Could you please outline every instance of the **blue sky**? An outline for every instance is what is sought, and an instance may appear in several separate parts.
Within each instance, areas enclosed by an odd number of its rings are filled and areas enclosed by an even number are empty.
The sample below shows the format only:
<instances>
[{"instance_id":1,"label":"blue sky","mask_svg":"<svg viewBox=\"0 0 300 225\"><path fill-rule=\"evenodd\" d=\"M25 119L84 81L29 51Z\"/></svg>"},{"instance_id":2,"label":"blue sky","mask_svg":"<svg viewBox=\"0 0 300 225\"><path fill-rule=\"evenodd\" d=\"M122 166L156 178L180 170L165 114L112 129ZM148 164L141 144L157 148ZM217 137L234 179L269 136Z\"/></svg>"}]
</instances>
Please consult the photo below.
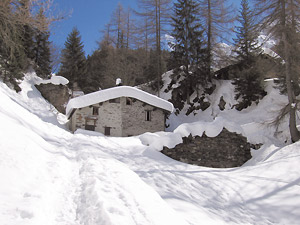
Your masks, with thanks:
<instances>
[{"instance_id":1,"label":"blue sky","mask_svg":"<svg viewBox=\"0 0 300 225\"><path fill-rule=\"evenodd\" d=\"M59 47L64 48L64 44L69 33L71 32L72 28L76 26L80 32L86 55L91 55L93 51L98 47L96 41L100 40L101 36L102 35L100 31L104 29L104 27L110 20L112 12L116 9L119 2L121 3L124 8L130 7L135 9L136 5L136 0L54 0L53 5L57 11L63 12L67 16L64 20L54 23L51 28L51 34L50 39L53 43ZM235 5L239 5L240 0L231 0Z\"/></svg>"},{"instance_id":2,"label":"blue sky","mask_svg":"<svg viewBox=\"0 0 300 225\"><path fill-rule=\"evenodd\" d=\"M72 28L76 26L80 32L81 36L83 42L86 55L91 54L97 47L96 41L100 40L101 35L102 35L100 31L105 28L104 27L110 20L112 12L117 8L118 2L122 4L124 8L131 7L135 7L136 3L136 0L79 0L53 0L53 7L55 7L56 11L60 11L67 15L67 18L61 21L54 23L51 27L51 33L50 40L56 45L62 48L64 47L64 44L69 33L71 32Z\"/></svg>"}]
</instances>

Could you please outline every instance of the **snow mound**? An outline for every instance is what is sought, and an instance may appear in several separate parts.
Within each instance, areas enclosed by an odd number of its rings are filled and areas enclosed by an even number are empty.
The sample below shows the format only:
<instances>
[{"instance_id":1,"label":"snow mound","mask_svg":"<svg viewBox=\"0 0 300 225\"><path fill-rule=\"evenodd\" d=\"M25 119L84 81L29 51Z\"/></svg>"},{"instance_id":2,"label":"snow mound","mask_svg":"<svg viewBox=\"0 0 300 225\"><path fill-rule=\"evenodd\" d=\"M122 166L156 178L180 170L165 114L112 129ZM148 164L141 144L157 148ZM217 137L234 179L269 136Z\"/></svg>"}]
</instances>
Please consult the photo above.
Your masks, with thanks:
<instances>
[{"instance_id":1,"label":"snow mound","mask_svg":"<svg viewBox=\"0 0 300 225\"><path fill-rule=\"evenodd\" d=\"M177 133L168 132L164 132L148 133L148 132L139 136L140 141L145 145L150 146L155 149L158 150L162 150L164 146L168 147L169 148L174 148L177 144L182 143L182 138L181 134Z\"/></svg>"}]
</instances>

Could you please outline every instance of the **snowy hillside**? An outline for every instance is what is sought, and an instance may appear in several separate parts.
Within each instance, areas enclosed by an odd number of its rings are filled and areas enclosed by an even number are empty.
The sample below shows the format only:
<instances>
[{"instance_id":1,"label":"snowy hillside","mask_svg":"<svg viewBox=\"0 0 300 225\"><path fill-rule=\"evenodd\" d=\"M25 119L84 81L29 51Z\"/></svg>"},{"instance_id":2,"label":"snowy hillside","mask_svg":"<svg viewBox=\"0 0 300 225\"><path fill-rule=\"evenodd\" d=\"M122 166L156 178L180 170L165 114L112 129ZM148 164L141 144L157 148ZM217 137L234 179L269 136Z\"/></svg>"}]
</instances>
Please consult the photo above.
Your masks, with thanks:
<instances>
[{"instance_id":1,"label":"snowy hillside","mask_svg":"<svg viewBox=\"0 0 300 225\"><path fill-rule=\"evenodd\" d=\"M172 133L151 134L158 136L157 143L165 140L161 136L173 135L180 139L186 130L196 132L200 126L195 121L204 118L206 123L205 131L211 129L213 135L218 131L209 124L215 118L220 118L213 123L230 126L230 122L233 117L239 122L231 127L236 130L239 126L255 140L260 136L267 136L262 140L268 140L259 151L253 152L253 158L241 168L219 169L200 167L180 163L166 157L152 147L142 144L143 137L116 138L100 136L90 132L82 131L72 134L64 129L65 117L54 110L41 96L33 85L37 78L33 74L27 75L22 85L22 91L19 95L0 82L0 140L0 224L11 225L59 224L64 225L142 225L227 224L298 224L300 220L300 171L298 167L300 159L300 142L284 147L279 145L280 141L273 142L266 127L260 130L259 121L269 116L275 101L279 97L275 92L260 106L251 108L241 115L229 110L219 112L213 107L205 114L186 118L182 116L170 118L179 127ZM270 108L257 118L257 114L263 113L263 105ZM181 122L194 122L193 124L184 124L180 126ZM149 133L143 140L149 140Z\"/></svg>"}]
</instances>

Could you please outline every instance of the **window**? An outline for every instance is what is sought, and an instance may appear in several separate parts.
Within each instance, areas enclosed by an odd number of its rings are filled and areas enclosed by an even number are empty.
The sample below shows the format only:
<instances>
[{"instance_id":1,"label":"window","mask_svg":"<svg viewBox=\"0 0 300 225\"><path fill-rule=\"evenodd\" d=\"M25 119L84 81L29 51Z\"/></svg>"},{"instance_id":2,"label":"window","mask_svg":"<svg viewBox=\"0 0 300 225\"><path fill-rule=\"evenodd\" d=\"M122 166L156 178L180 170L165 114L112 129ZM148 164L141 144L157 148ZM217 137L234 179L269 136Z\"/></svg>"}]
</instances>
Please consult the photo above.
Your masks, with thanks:
<instances>
[{"instance_id":1,"label":"window","mask_svg":"<svg viewBox=\"0 0 300 225\"><path fill-rule=\"evenodd\" d=\"M98 107L93 107L93 114L91 115L99 115L99 111L98 113L99 109Z\"/></svg>"},{"instance_id":2,"label":"window","mask_svg":"<svg viewBox=\"0 0 300 225\"><path fill-rule=\"evenodd\" d=\"M111 127L105 127L105 128L104 132L105 130L104 134L108 136L110 136L111 132Z\"/></svg>"},{"instance_id":3,"label":"window","mask_svg":"<svg viewBox=\"0 0 300 225\"><path fill-rule=\"evenodd\" d=\"M148 110L146 111L145 112L145 120L147 121L151 121L151 112L152 111Z\"/></svg>"},{"instance_id":4,"label":"window","mask_svg":"<svg viewBox=\"0 0 300 225\"><path fill-rule=\"evenodd\" d=\"M114 98L116 99L111 99L110 98L109 103L120 103L120 98Z\"/></svg>"}]
</instances>

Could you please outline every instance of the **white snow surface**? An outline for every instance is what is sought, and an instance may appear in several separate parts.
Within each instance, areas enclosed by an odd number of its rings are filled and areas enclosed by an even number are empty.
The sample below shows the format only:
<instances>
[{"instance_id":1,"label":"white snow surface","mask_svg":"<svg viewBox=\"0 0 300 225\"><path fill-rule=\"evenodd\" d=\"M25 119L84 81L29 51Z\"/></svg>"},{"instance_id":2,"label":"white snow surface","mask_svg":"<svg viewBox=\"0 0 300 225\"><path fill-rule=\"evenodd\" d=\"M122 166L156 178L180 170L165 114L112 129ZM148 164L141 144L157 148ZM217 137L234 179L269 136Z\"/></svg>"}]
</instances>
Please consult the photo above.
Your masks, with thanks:
<instances>
[{"instance_id":1,"label":"white snow surface","mask_svg":"<svg viewBox=\"0 0 300 225\"><path fill-rule=\"evenodd\" d=\"M190 125L186 123L178 126L173 132L162 132L150 134L158 145L172 144L167 140L177 140L191 132L198 135L205 132L214 137L219 132L222 126L244 132L255 140L266 140L261 149L252 152L253 158L242 167L226 169L216 169L194 166L175 161L163 155L152 146L148 146L142 143L142 137L115 138L102 136L95 133L79 130L74 134L65 130L62 124L65 118L50 107L34 86L36 77L32 74L27 76L22 84L22 92L18 94L11 90L4 84L0 82L0 183L0 224L9 225L54 225L154 225L245 224L266 225L276 224L297 225L300 220L300 172L299 168L300 154L300 143L283 145L280 138L273 142L267 129L257 125L257 121L272 115L271 111L262 111L262 105L275 107L275 102L268 102L273 98L278 101L277 91L268 91L271 96L259 105L251 108L244 113L232 112L231 118L229 112L214 112L217 116L213 119L207 115L198 115L186 118L179 114L178 119L189 121L195 120ZM196 120L207 116L206 121L199 121L201 127ZM237 122L233 123L234 116Z\"/></svg>"},{"instance_id":2,"label":"white snow surface","mask_svg":"<svg viewBox=\"0 0 300 225\"><path fill-rule=\"evenodd\" d=\"M69 80L64 77L60 76L57 76L53 74L50 79L46 80L41 80L37 81L37 84L48 84L50 83L56 85L67 85L69 82Z\"/></svg>"},{"instance_id":3,"label":"white snow surface","mask_svg":"<svg viewBox=\"0 0 300 225\"><path fill-rule=\"evenodd\" d=\"M68 102L66 110L66 115L69 115L73 109L82 108L91 105L106 101L112 99L122 97L129 97L134 98L154 106L161 108L170 112L173 112L173 104L163 99L143 91L137 88L128 86L119 86L95 92L78 97L72 99Z\"/></svg>"}]
</instances>

